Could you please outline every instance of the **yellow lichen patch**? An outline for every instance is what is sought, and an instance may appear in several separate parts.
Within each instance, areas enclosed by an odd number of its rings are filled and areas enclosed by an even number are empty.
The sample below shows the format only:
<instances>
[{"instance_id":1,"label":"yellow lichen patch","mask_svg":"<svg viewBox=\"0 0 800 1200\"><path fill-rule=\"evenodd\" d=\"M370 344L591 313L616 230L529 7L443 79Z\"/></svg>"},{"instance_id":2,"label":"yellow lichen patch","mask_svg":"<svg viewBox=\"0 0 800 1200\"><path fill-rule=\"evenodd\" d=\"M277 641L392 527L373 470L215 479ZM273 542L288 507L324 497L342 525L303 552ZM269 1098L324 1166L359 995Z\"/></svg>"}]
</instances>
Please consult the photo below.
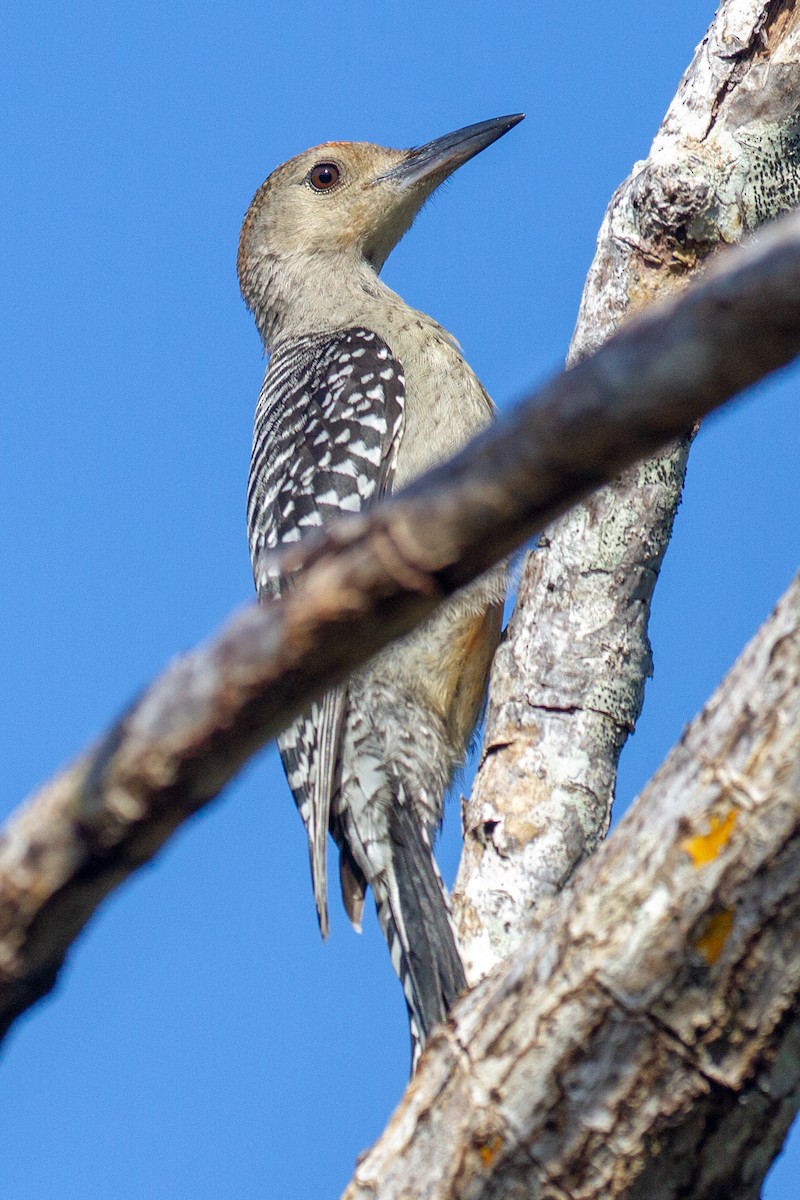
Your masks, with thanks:
<instances>
[{"instance_id":1,"label":"yellow lichen patch","mask_svg":"<svg viewBox=\"0 0 800 1200\"><path fill-rule=\"evenodd\" d=\"M499 1134L495 1134L491 1139L480 1144L478 1148L479 1153L484 1166L489 1167L495 1159L503 1147L503 1139Z\"/></svg>"},{"instance_id":2,"label":"yellow lichen patch","mask_svg":"<svg viewBox=\"0 0 800 1200\"><path fill-rule=\"evenodd\" d=\"M736 809L730 809L725 817L715 815L711 817L707 832L684 840L680 844L681 848L690 856L695 867L707 865L715 860L728 842L736 823L738 815Z\"/></svg>"},{"instance_id":3,"label":"yellow lichen patch","mask_svg":"<svg viewBox=\"0 0 800 1200\"><path fill-rule=\"evenodd\" d=\"M734 924L734 917L732 911L728 909L723 909L712 914L708 919L702 934L695 943L695 948L703 957L709 966L713 965L721 955Z\"/></svg>"}]
</instances>

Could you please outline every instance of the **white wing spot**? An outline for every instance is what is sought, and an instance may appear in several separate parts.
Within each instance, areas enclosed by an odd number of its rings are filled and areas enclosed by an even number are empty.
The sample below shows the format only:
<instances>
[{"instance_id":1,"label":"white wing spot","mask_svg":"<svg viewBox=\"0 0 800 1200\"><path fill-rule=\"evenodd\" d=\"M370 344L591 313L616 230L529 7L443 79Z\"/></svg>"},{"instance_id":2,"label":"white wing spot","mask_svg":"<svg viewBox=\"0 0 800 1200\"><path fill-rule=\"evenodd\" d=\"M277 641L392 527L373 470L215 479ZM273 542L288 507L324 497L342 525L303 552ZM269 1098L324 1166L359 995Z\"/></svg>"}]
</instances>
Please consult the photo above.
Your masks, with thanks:
<instances>
[{"instance_id":1,"label":"white wing spot","mask_svg":"<svg viewBox=\"0 0 800 1200\"><path fill-rule=\"evenodd\" d=\"M361 440L353 443L351 447L352 454L353 453L377 466L381 460L381 452L380 447L367 447L365 443Z\"/></svg>"},{"instance_id":2,"label":"white wing spot","mask_svg":"<svg viewBox=\"0 0 800 1200\"><path fill-rule=\"evenodd\" d=\"M366 413L360 417L360 424L366 428L373 429L377 432L382 434L386 428L386 421L382 416L372 413Z\"/></svg>"}]
</instances>

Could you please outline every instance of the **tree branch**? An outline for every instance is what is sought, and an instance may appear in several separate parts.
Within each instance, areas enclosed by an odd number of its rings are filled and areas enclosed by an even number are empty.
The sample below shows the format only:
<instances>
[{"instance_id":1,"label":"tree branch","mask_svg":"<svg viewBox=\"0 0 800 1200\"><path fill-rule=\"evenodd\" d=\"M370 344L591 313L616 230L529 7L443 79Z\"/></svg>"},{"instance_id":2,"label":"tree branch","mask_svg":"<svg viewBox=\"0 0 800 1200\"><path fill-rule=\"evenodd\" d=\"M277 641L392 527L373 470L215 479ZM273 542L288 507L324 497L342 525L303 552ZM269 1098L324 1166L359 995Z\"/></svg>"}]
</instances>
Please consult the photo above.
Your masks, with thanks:
<instances>
[{"instance_id":1,"label":"tree branch","mask_svg":"<svg viewBox=\"0 0 800 1200\"><path fill-rule=\"evenodd\" d=\"M546 530L523 570L516 612L495 660L482 763L464 814L465 846L453 899L469 979L476 981L516 945L531 909L544 910L579 862L592 852L608 828L619 753L638 719L652 662L647 632L651 599L671 532L685 474L690 438L684 435L672 448L637 466ZM681 85L649 152L614 195L600 230L596 255L588 276L568 360L577 363L645 305L681 291L714 251L800 201L800 131L796 99L800 91L800 8L780 0L724 0Z\"/></svg>"},{"instance_id":2,"label":"tree branch","mask_svg":"<svg viewBox=\"0 0 800 1200\"><path fill-rule=\"evenodd\" d=\"M180 822L218 793L246 759L316 696L391 639L426 617L442 597L470 581L574 501L759 378L800 353L800 216L788 218L754 245L734 253L700 287L632 323L592 358L552 381L514 415L394 499L284 553L285 569L303 574L281 602L244 611L214 641L174 662L117 723L101 743L46 786L9 823L0 840L0 1032L52 985L70 943L108 892L154 854Z\"/></svg>"},{"instance_id":3,"label":"tree branch","mask_svg":"<svg viewBox=\"0 0 800 1200\"><path fill-rule=\"evenodd\" d=\"M519 949L456 1005L449 1022L434 1033L407 1093L379 1142L360 1162L345 1200L487 1200L502 1197L602 1200L719 1200L753 1200L800 1102L800 686L800 577L609 840L583 865L537 930L526 929Z\"/></svg>"}]
</instances>

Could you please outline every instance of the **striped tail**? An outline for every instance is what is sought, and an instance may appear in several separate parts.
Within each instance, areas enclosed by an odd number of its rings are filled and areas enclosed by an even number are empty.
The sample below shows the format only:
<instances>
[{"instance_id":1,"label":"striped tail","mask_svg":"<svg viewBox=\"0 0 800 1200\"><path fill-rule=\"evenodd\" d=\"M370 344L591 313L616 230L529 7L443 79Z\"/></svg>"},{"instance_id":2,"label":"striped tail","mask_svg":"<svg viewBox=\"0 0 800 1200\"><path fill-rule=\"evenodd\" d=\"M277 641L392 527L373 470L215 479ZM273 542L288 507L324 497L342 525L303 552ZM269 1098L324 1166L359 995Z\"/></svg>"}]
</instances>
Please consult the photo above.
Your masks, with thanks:
<instances>
[{"instance_id":1,"label":"striped tail","mask_svg":"<svg viewBox=\"0 0 800 1200\"><path fill-rule=\"evenodd\" d=\"M389 815L389 834L392 868L388 873L388 886L384 895L375 894L379 920L388 944L393 965L402 985L409 1012L412 1046L412 1072L416 1067L421 1051L432 1029L446 1019L449 1009L466 984L464 970L456 945L447 900L428 840L414 812L400 795L392 806Z\"/></svg>"}]
</instances>

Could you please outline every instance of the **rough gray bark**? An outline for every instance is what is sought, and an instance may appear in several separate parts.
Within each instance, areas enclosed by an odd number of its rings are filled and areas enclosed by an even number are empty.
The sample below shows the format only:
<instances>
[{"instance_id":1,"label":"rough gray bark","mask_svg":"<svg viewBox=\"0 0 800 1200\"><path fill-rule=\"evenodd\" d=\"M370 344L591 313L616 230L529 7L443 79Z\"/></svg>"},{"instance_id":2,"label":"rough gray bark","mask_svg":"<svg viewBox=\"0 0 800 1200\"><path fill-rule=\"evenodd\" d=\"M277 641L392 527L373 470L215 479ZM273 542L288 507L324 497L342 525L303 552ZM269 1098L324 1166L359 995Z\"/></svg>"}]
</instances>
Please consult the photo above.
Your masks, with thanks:
<instances>
[{"instance_id":1,"label":"rough gray bark","mask_svg":"<svg viewBox=\"0 0 800 1200\"><path fill-rule=\"evenodd\" d=\"M457 1004L446 1027L435 1032L401 1104L375 1147L360 1162L344 1200L544 1200L754 1200L800 1101L800 591L799 577L610 839L578 871L543 922L531 928L514 954Z\"/></svg>"},{"instance_id":2,"label":"rough gray bark","mask_svg":"<svg viewBox=\"0 0 800 1200\"><path fill-rule=\"evenodd\" d=\"M517 944L530 910L543 912L580 861L592 852L608 828L619 753L640 714L651 658L647 632L650 603L680 497L690 442L685 436L672 449L638 465L549 528L524 566L516 611L494 664L482 763L464 814L465 845L453 899L469 979L476 982ZM604 219L569 354L570 363L579 362L633 314L656 298L678 293L719 246L731 242L800 200L800 12L796 4L762 0L725 0L682 81L649 153L615 194Z\"/></svg>"},{"instance_id":3,"label":"rough gray bark","mask_svg":"<svg viewBox=\"0 0 800 1200\"><path fill-rule=\"evenodd\" d=\"M0 838L0 1032L51 986L72 940L110 889L152 856L178 824L216 794L243 762L321 691L432 611L439 599L470 581L571 503L741 389L800 353L800 215L790 217L756 244L732 254L701 286L630 324L592 358L557 378L509 419L390 501L284 553L286 570L303 572L280 602L247 610L213 642L179 659L146 691L101 743L43 789L8 825Z\"/></svg>"}]
</instances>

